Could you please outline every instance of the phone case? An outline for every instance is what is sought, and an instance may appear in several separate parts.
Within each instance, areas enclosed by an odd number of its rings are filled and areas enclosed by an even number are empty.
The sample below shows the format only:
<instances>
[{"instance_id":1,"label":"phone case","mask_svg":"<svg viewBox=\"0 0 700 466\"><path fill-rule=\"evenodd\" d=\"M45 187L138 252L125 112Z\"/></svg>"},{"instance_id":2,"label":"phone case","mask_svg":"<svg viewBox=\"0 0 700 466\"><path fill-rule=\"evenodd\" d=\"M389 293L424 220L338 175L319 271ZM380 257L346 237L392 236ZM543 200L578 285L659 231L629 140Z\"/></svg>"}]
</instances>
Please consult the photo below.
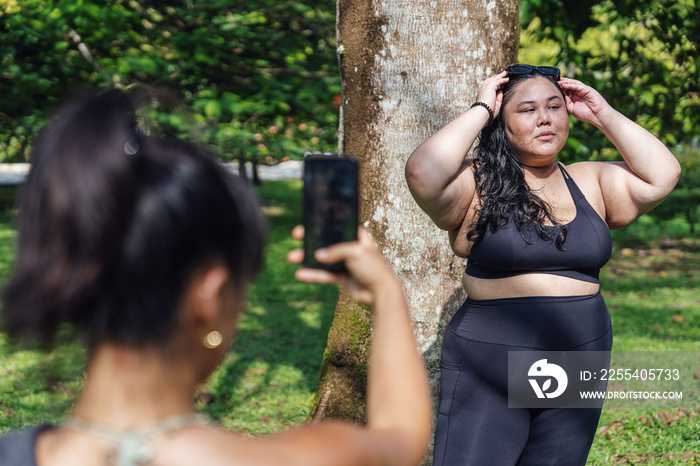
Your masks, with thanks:
<instances>
[{"instance_id":1,"label":"phone case","mask_svg":"<svg viewBox=\"0 0 700 466\"><path fill-rule=\"evenodd\" d=\"M304 249L305 253L304 266L334 271L344 271L344 264L322 264L314 259L313 254L317 249L341 242L357 240L358 222L358 160L353 156L308 155L304 160L303 221L305 228Z\"/></svg>"}]
</instances>

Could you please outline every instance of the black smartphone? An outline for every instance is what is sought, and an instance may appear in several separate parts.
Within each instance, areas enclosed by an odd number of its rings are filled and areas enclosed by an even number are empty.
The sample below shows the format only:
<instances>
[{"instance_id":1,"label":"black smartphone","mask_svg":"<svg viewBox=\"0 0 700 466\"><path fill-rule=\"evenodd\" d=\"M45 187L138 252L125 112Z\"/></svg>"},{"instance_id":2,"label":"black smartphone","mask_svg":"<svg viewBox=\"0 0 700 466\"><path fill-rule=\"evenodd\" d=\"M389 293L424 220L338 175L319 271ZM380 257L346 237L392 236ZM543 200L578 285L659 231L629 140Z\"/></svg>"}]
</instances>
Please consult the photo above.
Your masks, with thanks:
<instances>
[{"instance_id":1,"label":"black smartphone","mask_svg":"<svg viewBox=\"0 0 700 466\"><path fill-rule=\"evenodd\" d=\"M342 242L357 240L358 220L358 162L356 158L349 156L310 154L305 157L303 173L304 186L303 191L303 222L305 229L304 252L304 266L342 272L345 268L343 264L322 264L315 260L314 253L318 249Z\"/></svg>"}]
</instances>

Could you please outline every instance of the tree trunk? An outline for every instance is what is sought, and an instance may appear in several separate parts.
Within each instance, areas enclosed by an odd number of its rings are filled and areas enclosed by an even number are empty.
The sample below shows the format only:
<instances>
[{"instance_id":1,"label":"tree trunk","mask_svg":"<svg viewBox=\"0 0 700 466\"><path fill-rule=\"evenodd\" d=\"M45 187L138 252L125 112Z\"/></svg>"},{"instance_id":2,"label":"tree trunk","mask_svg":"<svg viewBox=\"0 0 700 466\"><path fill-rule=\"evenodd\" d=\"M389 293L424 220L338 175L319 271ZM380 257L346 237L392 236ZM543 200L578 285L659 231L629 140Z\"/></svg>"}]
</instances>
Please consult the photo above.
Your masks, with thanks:
<instances>
[{"instance_id":1,"label":"tree trunk","mask_svg":"<svg viewBox=\"0 0 700 466\"><path fill-rule=\"evenodd\" d=\"M258 161L256 160L252 160L252 179L253 185L258 186L262 185L262 181L259 176L258 167Z\"/></svg>"},{"instance_id":2,"label":"tree trunk","mask_svg":"<svg viewBox=\"0 0 700 466\"><path fill-rule=\"evenodd\" d=\"M239 174L240 178L246 182L247 184L248 180L248 177L246 167L246 159L244 154L240 153L237 158L238 160L238 166Z\"/></svg>"},{"instance_id":3,"label":"tree trunk","mask_svg":"<svg viewBox=\"0 0 700 466\"><path fill-rule=\"evenodd\" d=\"M425 358L435 395L439 392L439 356L443 330L466 296L460 283L465 263L451 252L446 232L439 230L414 202L405 181L404 169L407 158L416 147L441 127L468 109L474 100L481 82L516 61L519 41L518 0L470 0L461 2L441 0L337 0L337 43L343 88L339 137L339 152L357 155L360 161L361 198L360 219L378 242L387 260L404 284L418 345ZM371 317L367 310L341 292L329 338L317 394L314 419L337 418L364 423L364 389L367 367Z\"/></svg>"}]
</instances>

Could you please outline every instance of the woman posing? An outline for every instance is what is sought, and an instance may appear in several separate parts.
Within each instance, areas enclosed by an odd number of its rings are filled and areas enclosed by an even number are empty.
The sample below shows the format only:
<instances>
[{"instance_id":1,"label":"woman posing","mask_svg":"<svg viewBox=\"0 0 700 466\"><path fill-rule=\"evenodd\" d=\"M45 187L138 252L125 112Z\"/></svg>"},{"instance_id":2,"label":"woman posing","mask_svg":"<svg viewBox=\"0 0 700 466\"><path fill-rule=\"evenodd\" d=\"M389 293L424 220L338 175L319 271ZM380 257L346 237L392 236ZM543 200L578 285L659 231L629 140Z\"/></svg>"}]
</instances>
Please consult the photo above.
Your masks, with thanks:
<instances>
[{"instance_id":1,"label":"woman posing","mask_svg":"<svg viewBox=\"0 0 700 466\"><path fill-rule=\"evenodd\" d=\"M220 430L193 410L195 388L217 367L232 341L249 283L260 267L265 226L254 197L244 184L202 149L182 142L144 136L135 130L134 109L125 94L115 91L77 101L62 110L34 144L31 170L19 201L17 266L4 294L3 326L12 336L35 336L48 343L65 323L73 327L90 348L86 379L71 418L59 426L44 425L0 438L0 462L3 466L286 465L417 465L427 449L432 417L427 379L415 344L401 287L364 229L356 242L339 244L316 253L322 263L346 262L347 275L301 268L296 277L308 282L341 283L360 300L373 305L375 311L373 357L369 372L366 428L336 422L315 424L254 440ZM304 251L293 250L288 260L300 264ZM302 240L303 230L297 227L292 236Z\"/></svg>"},{"instance_id":2,"label":"woman posing","mask_svg":"<svg viewBox=\"0 0 700 466\"><path fill-rule=\"evenodd\" d=\"M507 353L516 350L575 350L610 351L612 344L610 317L599 289L598 272L610 257L612 246L609 228L623 228L660 203L675 186L681 169L674 156L656 137L612 108L597 91L576 80L561 78L558 68L515 65L483 82L471 109L435 133L412 153L406 165L407 182L416 201L440 229L447 230L453 251L469 261L462 281L469 296L446 329L441 355L442 389L435 442L434 465L584 465L600 417L600 409L541 409L507 408ZM568 114L596 126L618 149L624 161L608 163L594 162L575 163L565 168L556 160L570 133ZM473 158L466 157L478 136Z\"/></svg>"}]
</instances>

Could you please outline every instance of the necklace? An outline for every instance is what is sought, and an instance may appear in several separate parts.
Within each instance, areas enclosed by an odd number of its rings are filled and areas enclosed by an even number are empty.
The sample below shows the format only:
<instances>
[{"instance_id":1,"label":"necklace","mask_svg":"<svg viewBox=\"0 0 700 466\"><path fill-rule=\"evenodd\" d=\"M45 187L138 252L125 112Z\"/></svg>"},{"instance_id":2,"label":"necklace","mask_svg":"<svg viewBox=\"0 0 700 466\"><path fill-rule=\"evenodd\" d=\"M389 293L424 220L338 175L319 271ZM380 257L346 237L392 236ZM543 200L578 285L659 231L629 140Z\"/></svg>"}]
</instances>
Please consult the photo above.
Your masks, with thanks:
<instances>
[{"instance_id":1,"label":"necklace","mask_svg":"<svg viewBox=\"0 0 700 466\"><path fill-rule=\"evenodd\" d=\"M88 433L108 440L114 444L113 456L116 466L133 466L150 464L154 455L153 448L148 442L188 426L197 425L209 426L211 421L205 416L196 412L171 416L134 430L122 430L86 421L76 417L71 417L63 423L63 427Z\"/></svg>"}]
</instances>

